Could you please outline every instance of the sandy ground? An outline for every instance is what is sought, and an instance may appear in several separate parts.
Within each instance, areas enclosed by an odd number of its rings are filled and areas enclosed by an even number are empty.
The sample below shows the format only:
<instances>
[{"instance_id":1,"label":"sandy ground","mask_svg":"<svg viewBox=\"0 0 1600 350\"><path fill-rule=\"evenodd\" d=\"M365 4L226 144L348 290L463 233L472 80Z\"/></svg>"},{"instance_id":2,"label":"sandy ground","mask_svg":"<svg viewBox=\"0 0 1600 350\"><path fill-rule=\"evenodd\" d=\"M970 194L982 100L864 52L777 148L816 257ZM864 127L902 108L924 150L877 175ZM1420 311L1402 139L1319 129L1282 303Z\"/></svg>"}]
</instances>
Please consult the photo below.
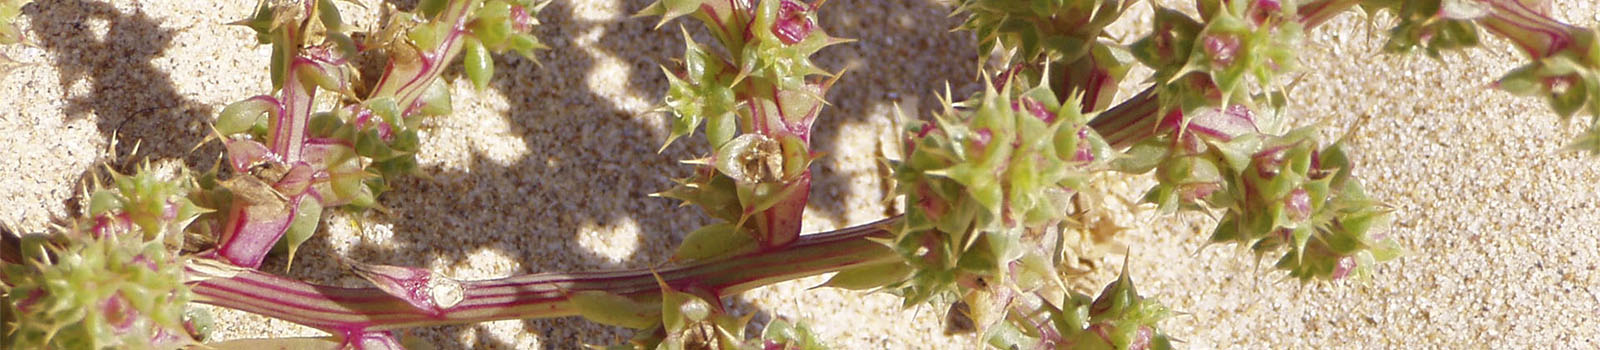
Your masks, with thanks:
<instances>
[{"instance_id":1,"label":"sandy ground","mask_svg":"<svg viewBox=\"0 0 1600 350\"><path fill-rule=\"evenodd\" d=\"M1596 160L1558 150L1584 123L1562 123L1538 100L1511 96L1484 86L1522 60L1502 41L1490 41L1487 49L1432 59L1380 55L1381 42L1361 15L1350 14L1309 35L1294 124L1325 124L1331 136L1346 134L1371 193L1397 208L1393 231L1411 254L1378 268L1370 280L1308 285L1288 281L1232 246L1203 246L1214 219L1197 213L1166 217L1138 207L1123 213L1132 271L1142 290L1183 313L1162 325L1187 348L1595 348L1600 291L1593 291L1600 254ZM543 67L513 55L499 56L492 88L476 93L465 83L455 83L456 113L426 121L420 160L426 176L404 179L382 201L390 213L332 214L287 274L320 283L357 286L363 282L340 267L334 255L371 263L423 266L468 280L531 272L639 267L662 262L684 233L707 221L693 209L648 196L689 169L674 162L706 151L683 142L660 154L655 151L666 135L664 117L645 113L667 89L658 67L682 53L677 30L651 31L653 21L628 19L645 0L558 1L544 12L540 33L554 48L538 55ZM252 1L223 2L58 0L29 5L22 16L36 43L0 49L14 61L0 88L0 205L0 220L32 232L74 209L76 186L97 163L125 167L135 140L141 140L137 155L167 165L210 166L219 148L212 144L192 152L214 114L229 102L267 92L267 47L257 47L245 29L221 24L248 15ZM808 233L871 221L887 215L874 157L888 129L892 102L918 115L932 107L932 93L950 83L956 91L971 91L975 52L970 37L946 31L957 24L941 1L829 0L820 27L860 42L825 50L817 60L830 69L850 67L820 119L816 144L830 156L816 164L816 182L806 225ZM974 348L971 338L942 336L937 312L925 307L901 309L897 297L811 288L823 279L813 278L761 288L729 300L736 309L770 318L803 319L839 349ZM632 333L572 318L419 329L416 333L442 348L573 348L584 343L608 343ZM213 308L220 319L216 339L312 335L317 332L280 321ZM1593 27L1600 8L1584 0L1561 0L1553 11L1567 21ZM1148 28L1148 6L1141 4L1118 29ZM370 12L350 8L346 21L370 27ZM1151 185L1145 177L1117 186L1127 195ZM1082 278L1085 286L1109 282L1110 270ZM283 272L283 259L271 259L265 269ZM1102 266L1118 266L1122 256L1107 256Z\"/></svg>"}]
</instances>

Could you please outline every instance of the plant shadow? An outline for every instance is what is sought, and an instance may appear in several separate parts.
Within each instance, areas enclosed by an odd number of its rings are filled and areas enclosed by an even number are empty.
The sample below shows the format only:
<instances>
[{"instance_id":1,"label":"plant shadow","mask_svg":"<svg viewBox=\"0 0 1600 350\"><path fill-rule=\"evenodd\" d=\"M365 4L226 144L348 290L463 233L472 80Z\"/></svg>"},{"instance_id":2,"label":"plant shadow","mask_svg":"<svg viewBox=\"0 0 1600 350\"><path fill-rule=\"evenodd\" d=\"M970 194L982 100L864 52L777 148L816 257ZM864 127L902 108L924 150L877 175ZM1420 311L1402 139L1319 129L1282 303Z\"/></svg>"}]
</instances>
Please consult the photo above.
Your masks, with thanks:
<instances>
[{"instance_id":1,"label":"plant shadow","mask_svg":"<svg viewBox=\"0 0 1600 350\"><path fill-rule=\"evenodd\" d=\"M273 255L261 269L316 283L357 286L364 283L345 269L343 259L448 270L492 268L507 273L652 267L668 260L670 249L689 231L710 221L696 208L678 208L676 201L647 196L673 187L670 178L686 176L692 169L677 162L709 154L703 142L678 142L658 153L666 134L666 116L645 112L662 99L667 87L659 66L671 67L684 50L681 34L650 19L586 19L573 1L556 1L544 11L536 34L552 46L533 61L514 55L497 55L491 91L458 100L457 114L476 106L484 123L502 122L512 145L490 145L489 131L459 117L425 121L424 143L438 147L446 137L471 137L464 162L423 162L422 175L399 178L380 201L386 210L324 221L324 230L303 246L290 271L283 256ZM140 11L125 15L106 2L62 0L28 6L34 29L55 38L42 44L54 54L65 92L78 83L90 83L88 97L67 96L69 119L95 115L102 136L122 139L113 156L121 159L132 152L133 140L142 140L140 154L155 158L182 158L190 167L208 165L217 152L189 152L204 138L214 110L177 92L169 74L151 64L172 44L173 32ZM920 96L943 88L945 81L966 82L974 79L971 38L948 32L957 22L913 23L902 18L947 18L948 6L920 1L833 0L822 10L820 26L835 35L860 41L823 50L816 62L829 71L852 67L828 95L831 104L819 118L813 141L817 151L836 154L841 125L862 122L898 96ZM633 332L569 317L518 321L525 332L538 335L544 348L561 349L621 342ZM861 174L841 170L841 161L824 158L815 167L811 209L838 227L848 225L850 182ZM441 340L440 348L519 348L519 342L487 336L490 325L427 327L413 332ZM331 237L325 231L336 222L360 222L356 237ZM729 308L773 317L736 296L727 300ZM638 11L652 0L617 0L624 11ZM862 60L870 52L887 49L900 60ZM84 22L108 22L104 36L92 34ZM863 8L897 15L883 21L856 11ZM938 108L934 98L915 101L918 111ZM520 151L510 157L490 149L507 146ZM599 236L611 231L634 231L636 236ZM684 18L677 23L701 32L698 24ZM494 93L504 96L503 103L482 96ZM379 231L391 232L390 237L372 236ZM933 53L935 45L953 50Z\"/></svg>"},{"instance_id":2,"label":"plant shadow","mask_svg":"<svg viewBox=\"0 0 1600 350\"><path fill-rule=\"evenodd\" d=\"M184 160L187 165L208 165L217 152L190 152L205 138L213 111L210 106L192 100L177 92L170 74L152 64L172 43L177 30L162 27L161 23L139 10L126 14L107 2L78 0L32 2L22 13L30 18L32 30L42 35L38 46L52 54L66 102L65 113L69 119L95 117L97 130L108 139L115 137L118 141L108 158L114 160L129 159L137 148L139 155L155 159L175 158ZM86 89L74 88L79 84L88 84Z\"/></svg>"},{"instance_id":3,"label":"plant shadow","mask_svg":"<svg viewBox=\"0 0 1600 350\"><path fill-rule=\"evenodd\" d=\"M373 224L390 226L394 237L380 241L362 239L341 255L363 257L365 263L418 265L438 269L493 263L485 257L514 260L509 273L650 267L667 261L673 247L688 232L710 221L697 208L679 208L677 201L647 196L673 187L670 178L686 176L693 168L677 162L710 154L704 142L691 138L659 150L666 136L667 116L647 111L662 100L667 87L660 66L673 68L684 47L681 34L669 26L684 25L701 43L710 42L699 24L685 18L656 30L654 19L587 19L573 2L556 1L543 11L537 35L553 48L537 53L537 63L513 54L497 55L491 89L505 97L504 110L478 118L502 118L523 152L512 159L476 148L464 164L423 166L423 176L400 178L381 200L388 214L367 216ZM842 124L866 122L873 111L892 103L895 95L916 96L943 89L945 82L974 81L976 65L945 62L972 62L975 49L966 34L948 32L959 22L916 23L906 20L878 21L845 9L871 8L912 18L945 18L950 8L936 3L835 0L823 9L821 26L832 34L860 41L823 50L815 60L828 71L852 67L828 95L831 104L820 116L813 142L818 151L833 154ZM566 349L625 342L634 331L568 317L520 321L523 332L537 334L544 349ZM835 170L841 162L824 158L815 169L811 210L834 222L822 226L845 227L852 179L862 174ZM432 335L443 348L520 348L521 342L487 336L484 324L419 328L417 334ZM298 261L293 277L329 283L362 284L337 266L301 268ZM775 316L738 296L724 299L728 309L757 314L756 326ZM338 256L327 235L315 235L300 254ZM638 235L600 238L604 246L625 247L620 251L593 246L595 233L636 230ZM444 122L424 124L443 135L453 128L464 128L464 133L496 133ZM890 47L899 61L861 60L869 51ZM626 0L618 7L637 12L653 1ZM916 99L915 110L939 109L935 98ZM929 54L935 45L955 49ZM969 84L952 83L960 94ZM912 65L940 68L915 70Z\"/></svg>"},{"instance_id":4,"label":"plant shadow","mask_svg":"<svg viewBox=\"0 0 1600 350\"><path fill-rule=\"evenodd\" d=\"M819 26L832 35L857 40L852 43L830 47L819 52L814 61L826 69L847 69L839 82L829 92L827 98L830 104L818 118L813 139L814 150L830 155L816 162L810 209L833 221L833 228L859 223L849 221L851 195L851 184L858 179L887 175L887 169L877 169L879 173L873 174L847 164L843 158L844 125L891 122L872 118L895 118L891 111L897 106L907 119L926 119L929 113L943 108L934 94L943 94L948 86L957 100L977 90L977 49L971 34L965 31L951 31L961 23L960 16L948 16L954 9L948 4L929 1L832 0L819 10ZM885 186L869 198L876 199L891 195ZM887 206L878 212L889 212L895 209ZM898 142L898 136L886 138ZM938 19L929 23L918 20ZM896 146L879 144L879 148Z\"/></svg>"}]
</instances>

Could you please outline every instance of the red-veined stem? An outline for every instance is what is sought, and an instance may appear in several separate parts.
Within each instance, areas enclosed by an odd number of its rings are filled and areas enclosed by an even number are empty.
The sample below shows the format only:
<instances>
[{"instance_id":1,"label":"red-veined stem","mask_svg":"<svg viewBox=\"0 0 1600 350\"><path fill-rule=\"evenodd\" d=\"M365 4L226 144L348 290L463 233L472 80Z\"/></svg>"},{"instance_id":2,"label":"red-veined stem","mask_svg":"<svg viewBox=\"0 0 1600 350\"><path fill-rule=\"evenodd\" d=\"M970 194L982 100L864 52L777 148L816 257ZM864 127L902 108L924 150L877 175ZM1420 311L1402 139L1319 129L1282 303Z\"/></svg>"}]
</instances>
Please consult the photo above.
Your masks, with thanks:
<instances>
[{"instance_id":1,"label":"red-veined stem","mask_svg":"<svg viewBox=\"0 0 1600 350\"><path fill-rule=\"evenodd\" d=\"M308 82L299 74L301 69L315 69L310 61L302 57L298 36L304 28L297 26L287 26L279 32L282 50L287 50L284 74L285 80L278 100L280 113L274 114L269 119L267 146L272 155L286 167L307 166L302 161L316 87ZM297 211L302 200L321 200L306 193L291 193L284 210L275 212L250 209L263 204L234 200L226 210L229 214L220 226L219 243L214 254L240 266L257 267L279 239L284 235Z\"/></svg>"},{"instance_id":2,"label":"red-veined stem","mask_svg":"<svg viewBox=\"0 0 1600 350\"><path fill-rule=\"evenodd\" d=\"M216 274L191 264L189 274L199 276L214 276L190 283L197 301L272 317L343 335L430 325L459 324L511 319L546 318L579 315L578 309L569 301L569 293L581 291L603 291L640 300L659 299L661 291L656 276L675 289L704 291L714 296L731 295L769 284L901 258L894 250L871 239L891 237L889 228L897 223L898 216L876 222L824 233L804 235L789 245L715 260L668 268L574 273L543 273L461 283L464 288L464 300L437 313L421 310L377 288L346 288L315 285L250 269L238 269L227 274Z\"/></svg>"},{"instance_id":3,"label":"red-veined stem","mask_svg":"<svg viewBox=\"0 0 1600 350\"><path fill-rule=\"evenodd\" d=\"M465 28L478 1L460 0L451 2L434 23L449 23L450 27L435 47L415 49L416 60L392 59L374 90L372 97L392 97L407 113L413 110L424 90L460 52L464 42ZM299 166L307 143L307 128L317 87L302 79L299 69L317 69L311 61L302 57L300 48L295 45L287 45L289 59L285 71L286 80L279 99L283 113L270 119L268 146L273 154L287 166ZM286 210L271 217L252 217L247 215L249 203L236 203L223 227L217 254L240 266L257 267L268 252L284 234L303 200L322 200L313 190L303 193L292 194ZM304 28L291 26L279 33L286 38L284 42L298 42L297 37Z\"/></svg>"},{"instance_id":4,"label":"red-veined stem","mask_svg":"<svg viewBox=\"0 0 1600 350\"><path fill-rule=\"evenodd\" d=\"M1478 20L1488 31L1512 42L1526 53L1535 61L1555 54L1575 44L1574 36L1585 29L1560 22L1543 14L1544 10L1536 9L1520 0L1478 0L1479 3L1489 7L1488 15Z\"/></svg>"},{"instance_id":5,"label":"red-veined stem","mask_svg":"<svg viewBox=\"0 0 1600 350\"><path fill-rule=\"evenodd\" d=\"M414 62L405 62L399 59L391 60L386 67L384 73L375 86L369 99L388 96L394 98L396 105L408 112L412 111L425 90L444 70L453 59L460 54L464 45L466 28L477 1L452 1L438 16L434 23L449 23L450 25L435 47L417 48L414 54L418 56ZM410 45L403 43L399 45Z\"/></svg>"}]
</instances>

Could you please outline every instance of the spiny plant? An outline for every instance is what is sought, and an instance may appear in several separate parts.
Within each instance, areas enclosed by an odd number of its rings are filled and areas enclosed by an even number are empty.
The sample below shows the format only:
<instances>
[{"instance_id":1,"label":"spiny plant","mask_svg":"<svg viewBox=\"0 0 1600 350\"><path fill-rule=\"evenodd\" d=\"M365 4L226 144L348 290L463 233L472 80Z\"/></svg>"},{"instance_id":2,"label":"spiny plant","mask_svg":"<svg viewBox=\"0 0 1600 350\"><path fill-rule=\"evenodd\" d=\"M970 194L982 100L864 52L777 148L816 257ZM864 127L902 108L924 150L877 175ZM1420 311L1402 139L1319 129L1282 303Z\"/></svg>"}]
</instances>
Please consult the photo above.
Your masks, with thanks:
<instances>
[{"instance_id":1,"label":"spiny plant","mask_svg":"<svg viewBox=\"0 0 1600 350\"><path fill-rule=\"evenodd\" d=\"M1285 129L1295 101L1282 90L1307 31L1347 10L1388 11L1398 18L1384 49L1433 55L1477 45L1481 31L1513 41L1532 61L1497 81L1508 92L1545 97L1562 117L1584 112L1600 119L1600 51L1594 30L1563 24L1538 11L1537 0L1195 0L1196 17L1170 8L1156 8L1152 31L1129 44L1110 40L1103 31L1132 5L1130 0L963 0L955 10L980 43L983 90L962 98L945 91L940 110L928 116L900 116L900 157L887 160L905 213L832 232L801 234L801 220L811 186L812 131L832 85L848 77L818 68L809 57L830 46L850 43L827 34L817 21L822 1L661 0L640 11L664 25L684 16L700 21L716 43L698 43L684 28L685 58L664 70L670 87L660 108L673 122L665 145L701 133L712 152L690 162L695 171L659 194L698 207L717 221L689 233L669 261L654 269L530 274L467 282L420 268L352 263L352 271L372 285L356 289L313 285L257 269L276 245L291 259L328 209L368 210L396 177L416 173L420 119L451 112L450 94L441 76L459 55L465 78L481 90L493 74L492 53L511 51L527 56L544 46L530 33L545 2L526 0L424 0L407 12L384 5L383 23L355 36L331 0L263 1L240 25L270 47L272 92L230 104L216 117L214 139L225 147L224 161L205 171L110 173L84 194L85 211L46 234L17 235L7 228L3 270L5 343L12 348L163 348L204 346L207 316L185 310L193 301L265 315L326 331L323 338L242 340L213 346L403 348L400 330L421 326L578 315L598 323L640 329L615 349L821 349L827 343L803 324L774 319L758 334L745 334L751 315L734 316L721 300L755 287L837 271L825 286L895 294L906 303L945 309L949 328L997 348L1166 349L1176 344L1157 325L1173 311L1140 294L1126 270L1095 297L1068 286L1070 258L1106 240L1095 178L1151 173L1158 182L1142 199L1163 211L1192 210L1220 214L1209 240L1245 246L1259 256L1278 255L1275 266L1305 283L1360 277L1403 251L1384 231L1390 209L1367 195L1341 142L1322 140L1315 128ZM1147 89L1124 101L1114 101L1116 87L1135 64L1152 68ZM384 56L386 66L376 80L364 81L351 62L362 55ZM0 3L0 41L16 43L22 35L10 23L21 3ZM1571 148L1600 153L1600 124L1594 121Z\"/></svg>"}]
</instances>

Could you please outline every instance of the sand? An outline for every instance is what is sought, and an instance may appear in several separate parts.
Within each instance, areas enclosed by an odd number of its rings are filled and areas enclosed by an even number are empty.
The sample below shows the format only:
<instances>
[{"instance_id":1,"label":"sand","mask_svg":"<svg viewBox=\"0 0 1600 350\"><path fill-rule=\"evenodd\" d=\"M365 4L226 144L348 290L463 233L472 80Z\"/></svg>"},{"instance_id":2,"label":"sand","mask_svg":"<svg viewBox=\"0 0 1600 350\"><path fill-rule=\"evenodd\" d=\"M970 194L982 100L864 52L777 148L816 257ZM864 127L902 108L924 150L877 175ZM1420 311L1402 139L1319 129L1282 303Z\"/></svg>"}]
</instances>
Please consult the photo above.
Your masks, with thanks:
<instances>
[{"instance_id":1,"label":"sand","mask_svg":"<svg viewBox=\"0 0 1600 350\"><path fill-rule=\"evenodd\" d=\"M1186 348L1593 348L1599 335L1595 264L1600 261L1596 159L1559 150L1586 122L1563 123L1538 99L1515 97L1485 86L1524 59L1503 41L1489 40L1487 48L1433 59L1379 54L1382 42L1361 14L1349 14L1308 35L1293 124L1323 124L1329 137L1344 135L1371 193L1397 209L1391 233L1411 252L1376 269L1369 280L1300 285L1232 246L1205 246L1204 237L1215 220L1199 212L1166 217L1142 206L1121 210L1119 223L1130 228L1120 239L1131 248L1130 270L1143 291L1182 313L1161 325ZM336 255L370 263L422 266L467 280L521 273L641 267L663 262L683 234L709 221L696 211L646 194L666 189L690 168L675 162L707 151L692 141L655 152L666 135L664 116L646 113L667 89L658 68L683 52L676 22L657 32L652 21L627 18L647 0L558 1L545 11L539 33L553 48L537 55L542 66L513 55L499 56L492 88L476 92L465 81L452 84L456 112L424 122L421 176L402 180L381 200L388 213L331 214L286 274L317 283L354 286L364 283L339 265ZM22 21L35 44L0 48L13 61L0 84L0 182L0 221L34 232L76 209L77 184L102 163L125 169L134 159L149 158L165 168L209 166L220 149L213 144L191 151L206 136L206 125L225 104L267 91L267 47L256 45L246 29L222 25L249 13L252 2L118 1L42 1L25 8ZM825 50L816 60L829 69L849 68L819 120L815 144L829 156L814 166L816 180L805 228L810 233L875 220L887 215L875 152L886 142L894 103L922 116L948 82L958 94L972 90L976 67L973 39L947 30L958 23L943 1L831 0L823 10L821 28L859 42ZM974 348L971 337L942 335L938 309L900 307L898 297L812 288L824 279L815 277L754 290L727 301L740 313L758 313L757 319L803 319L838 349ZM417 329L415 333L441 348L567 348L625 338L631 331L565 318ZM220 319L214 339L316 335L317 331L271 319L209 307ZM1600 7L1583 0L1561 0L1553 7L1557 17L1579 25L1595 26ZM1148 27L1149 7L1141 3L1113 32L1126 39ZM1123 258L1118 254L1103 257L1100 270L1076 281L1083 287L1106 283ZM1146 176L1110 186L1127 197L1152 184ZM347 7L347 20L361 28L373 25L372 11ZM283 274L285 261L274 257L263 268Z\"/></svg>"}]
</instances>

